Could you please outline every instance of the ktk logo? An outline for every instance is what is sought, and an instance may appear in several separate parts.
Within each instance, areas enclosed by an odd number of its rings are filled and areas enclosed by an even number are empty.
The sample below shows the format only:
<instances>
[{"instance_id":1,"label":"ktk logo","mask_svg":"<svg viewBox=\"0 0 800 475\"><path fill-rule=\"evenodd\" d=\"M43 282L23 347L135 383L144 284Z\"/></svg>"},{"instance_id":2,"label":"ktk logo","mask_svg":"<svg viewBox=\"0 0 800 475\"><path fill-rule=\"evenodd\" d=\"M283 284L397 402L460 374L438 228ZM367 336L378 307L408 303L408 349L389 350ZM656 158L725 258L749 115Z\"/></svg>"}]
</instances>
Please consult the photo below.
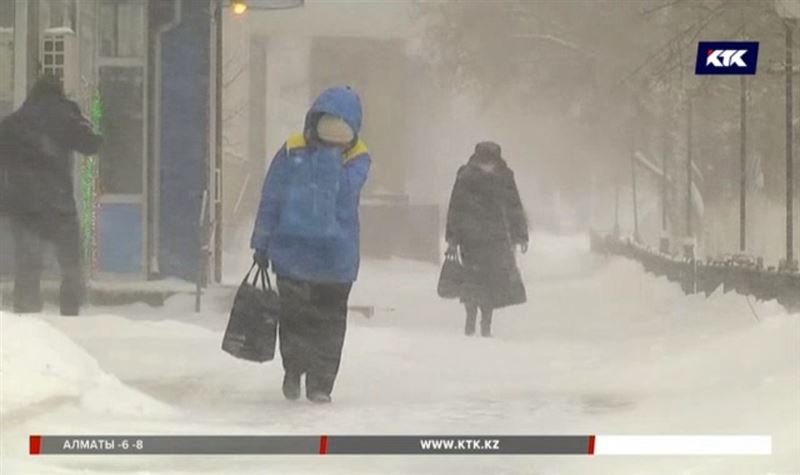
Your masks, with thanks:
<instances>
[{"instance_id":1,"label":"ktk logo","mask_svg":"<svg viewBox=\"0 0 800 475\"><path fill-rule=\"evenodd\" d=\"M698 53L696 65L696 74L755 75L756 69L759 42L700 42L698 46Z\"/></svg>"},{"instance_id":2,"label":"ktk logo","mask_svg":"<svg viewBox=\"0 0 800 475\"><path fill-rule=\"evenodd\" d=\"M706 62L706 66L711 65L715 67L727 67L733 65L741 67L745 67L747 66L743 59L744 54L747 53L747 50L715 50L709 49L707 53L708 55Z\"/></svg>"}]
</instances>

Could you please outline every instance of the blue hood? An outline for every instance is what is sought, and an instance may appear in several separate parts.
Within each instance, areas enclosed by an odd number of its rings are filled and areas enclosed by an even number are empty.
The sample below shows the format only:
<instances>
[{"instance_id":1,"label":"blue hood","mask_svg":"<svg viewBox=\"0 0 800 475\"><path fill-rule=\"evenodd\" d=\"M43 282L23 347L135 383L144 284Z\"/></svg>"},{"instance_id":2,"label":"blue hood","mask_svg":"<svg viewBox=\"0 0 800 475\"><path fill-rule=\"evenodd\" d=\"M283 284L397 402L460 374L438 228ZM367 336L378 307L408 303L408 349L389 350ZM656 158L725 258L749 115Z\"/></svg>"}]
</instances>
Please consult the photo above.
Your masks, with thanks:
<instances>
[{"instance_id":1,"label":"blue hood","mask_svg":"<svg viewBox=\"0 0 800 475\"><path fill-rule=\"evenodd\" d=\"M312 125L311 120L322 114L329 114L340 118L346 122L353 130L356 136L358 136L362 125L362 113L361 102L359 97L353 89L348 86L340 86L327 89L315 100L306 117L306 132Z\"/></svg>"}]
</instances>

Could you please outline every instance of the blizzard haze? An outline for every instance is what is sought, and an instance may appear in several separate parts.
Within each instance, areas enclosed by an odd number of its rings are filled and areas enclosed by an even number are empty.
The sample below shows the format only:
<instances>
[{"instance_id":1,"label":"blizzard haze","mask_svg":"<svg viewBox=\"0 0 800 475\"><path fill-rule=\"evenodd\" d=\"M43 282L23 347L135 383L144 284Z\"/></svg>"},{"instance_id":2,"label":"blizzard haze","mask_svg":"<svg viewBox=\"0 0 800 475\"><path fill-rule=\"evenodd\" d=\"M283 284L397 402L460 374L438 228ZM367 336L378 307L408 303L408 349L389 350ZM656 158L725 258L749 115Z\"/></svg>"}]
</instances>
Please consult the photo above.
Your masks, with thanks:
<instances>
[{"instance_id":1,"label":"blizzard haze","mask_svg":"<svg viewBox=\"0 0 800 475\"><path fill-rule=\"evenodd\" d=\"M786 25L774 0L541 0L451 1L305 0L303 8L223 14L222 272L220 281L206 289L200 313L186 284L160 308L146 305L86 306L79 318L63 318L50 303L41 314L19 315L0 307L0 475L384 473L742 475L800 473L800 315L773 300L761 301L733 292L686 295L677 283L649 274L637 260L591 252L589 230L639 240L642 248L655 249L664 237L673 256L690 240L700 261L742 253L775 268L786 255L786 77L769 66L785 61ZM344 355L330 406L286 401L281 393L281 357L262 365L240 361L219 350L235 291L253 260L250 241L266 169L289 135L302 130L309 104L327 87L347 84L358 90L364 107L363 137L373 160L361 200L361 269L351 295ZM344 456L28 456L29 434L388 435L444 434L771 435L773 453L768 456ZM528 252L513 251L527 290L527 304L496 310L492 338L464 336L464 305L437 297L448 203L458 169L470 158L478 141L498 142L518 185L531 232ZM698 40L759 40L759 73L748 78L694 75ZM746 135L747 247L739 250L740 98L747 109ZM794 196L794 250L800 232L800 204ZM794 132L796 136L800 76L794 75ZM800 29L795 25L791 49L800 63ZM686 180L689 155L694 163L692 190ZM175 281L161 280L133 285L170 287ZM370 308L370 317L351 308Z\"/></svg>"},{"instance_id":2,"label":"blizzard haze","mask_svg":"<svg viewBox=\"0 0 800 475\"><path fill-rule=\"evenodd\" d=\"M798 318L774 304L756 304L757 322L743 297L727 293L686 298L676 285L644 274L636 262L590 255L586 238L537 235L535 248L521 261L532 302L497 314L494 339L464 338L462 309L434 295L437 268L407 261L368 262L350 304L375 303L379 310L370 320L353 313L333 405L322 407L284 401L280 393L281 369L277 361L263 366L235 360L218 350L231 298L223 293L200 316L187 311L192 299L177 296L156 312L144 306L91 309L83 319L64 319L49 311L32 319L2 315L3 473L25 474L130 473L465 473L710 474L797 473L800 441ZM683 457L547 457L519 456L307 457L289 456L183 457L27 456L28 433L226 434L769 434L773 439L773 456Z\"/></svg>"},{"instance_id":3,"label":"blizzard haze","mask_svg":"<svg viewBox=\"0 0 800 475\"><path fill-rule=\"evenodd\" d=\"M252 166L253 185L287 135L300 129L311 98L332 84L352 84L361 94L365 109L364 136L374 156L366 194L405 194L412 203L446 206L457 168L467 160L478 140L498 141L516 177L533 227L556 232L596 229L611 231L615 217L615 190L619 190L618 218L623 231L634 232L630 158L636 155L638 222L640 235L654 247L662 235L686 239L686 145L691 140L696 189L691 218L701 255L713 257L737 251L739 172L739 77L694 76L698 39L734 40L744 34L760 43L759 74L747 79L747 176L749 200L748 252L776 266L784 253L785 134L784 75L768 72L771 65L784 60L784 25L773 0L672 2L656 0L624 1L562 1L391 2L307 1L303 9L226 16L226 135L228 247L233 252L247 242L258 191L243 191L235 157L255 160L247 133L257 125L247 113L253 90L264 91L267 111L264 126L263 162ZM255 44L260 44L266 57L266 81L255 88L248 73ZM666 226L662 226L661 183L649 163L667 172ZM694 116L691 137L687 136L687 103L691 102ZM359 29L347 28L348 18L359 18Z\"/></svg>"}]
</instances>

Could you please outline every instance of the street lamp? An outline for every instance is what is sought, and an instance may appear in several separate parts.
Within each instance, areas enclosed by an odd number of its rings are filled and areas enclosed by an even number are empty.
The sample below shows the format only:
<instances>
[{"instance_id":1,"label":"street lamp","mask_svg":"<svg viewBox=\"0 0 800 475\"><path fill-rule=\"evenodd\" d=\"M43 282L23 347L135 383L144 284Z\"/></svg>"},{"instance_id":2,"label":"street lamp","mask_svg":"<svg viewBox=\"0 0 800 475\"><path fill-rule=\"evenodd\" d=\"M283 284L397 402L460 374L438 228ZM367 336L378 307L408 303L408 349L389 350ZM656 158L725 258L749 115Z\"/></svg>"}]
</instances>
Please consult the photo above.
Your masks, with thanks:
<instances>
[{"instance_id":1,"label":"street lamp","mask_svg":"<svg viewBox=\"0 0 800 475\"><path fill-rule=\"evenodd\" d=\"M231 8L234 14L238 15L242 15L248 10L248 6L245 0L231 0Z\"/></svg>"}]
</instances>

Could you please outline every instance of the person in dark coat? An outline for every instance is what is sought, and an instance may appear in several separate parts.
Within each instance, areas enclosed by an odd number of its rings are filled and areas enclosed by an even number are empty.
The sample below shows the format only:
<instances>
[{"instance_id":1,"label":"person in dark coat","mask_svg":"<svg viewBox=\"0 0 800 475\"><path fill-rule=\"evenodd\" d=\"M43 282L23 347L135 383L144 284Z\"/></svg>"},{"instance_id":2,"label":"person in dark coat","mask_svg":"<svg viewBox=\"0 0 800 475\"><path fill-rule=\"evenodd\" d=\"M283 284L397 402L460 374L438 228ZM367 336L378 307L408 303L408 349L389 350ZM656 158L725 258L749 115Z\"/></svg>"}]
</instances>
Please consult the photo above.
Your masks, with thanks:
<instances>
[{"instance_id":1,"label":"person in dark coat","mask_svg":"<svg viewBox=\"0 0 800 475\"><path fill-rule=\"evenodd\" d=\"M362 110L359 97L351 87L335 87L326 90L316 99L307 114L304 131L290 136L271 163L262 190L262 195L251 241L255 259L263 269L271 264L276 274L280 301L279 329L280 349L285 373L282 390L286 399L295 400L300 396L301 377L305 374L306 398L315 403L329 403L339 369L346 330L347 306L350 291L358 273L360 257L359 248L360 229L358 211L361 190L366 181L371 162L369 151L359 135L362 121Z\"/></svg>"},{"instance_id":2,"label":"person in dark coat","mask_svg":"<svg viewBox=\"0 0 800 475\"><path fill-rule=\"evenodd\" d=\"M54 245L62 276L60 295L61 315L77 315L83 298L84 285L81 267L81 250L79 222L73 187L73 152L90 155L98 152L101 140L76 103L66 98L60 79L45 75L35 83L22 107L0 122L0 212L10 219L15 249L15 282L13 294L13 308L16 313L40 312L43 306L40 290L40 281L43 264L43 243L50 242Z\"/></svg>"},{"instance_id":3,"label":"person in dark coat","mask_svg":"<svg viewBox=\"0 0 800 475\"><path fill-rule=\"evenodd\" d=\"M448 258L460 258L466 273L465 284L462 288L461 302L466 306L465 334L472 336L475 332L478 308L481 312L481 336L490 337L493 309L524 302L525 298L524 290L515 261L514 247L518 246L523 253L527 251L529 238L527 221L513 173L502 157L500 146L493 142L482 142L477 144L474 153L467 163L459 169L451 197L447 217L446 234Z\"/></svg>"}]
</instances>

